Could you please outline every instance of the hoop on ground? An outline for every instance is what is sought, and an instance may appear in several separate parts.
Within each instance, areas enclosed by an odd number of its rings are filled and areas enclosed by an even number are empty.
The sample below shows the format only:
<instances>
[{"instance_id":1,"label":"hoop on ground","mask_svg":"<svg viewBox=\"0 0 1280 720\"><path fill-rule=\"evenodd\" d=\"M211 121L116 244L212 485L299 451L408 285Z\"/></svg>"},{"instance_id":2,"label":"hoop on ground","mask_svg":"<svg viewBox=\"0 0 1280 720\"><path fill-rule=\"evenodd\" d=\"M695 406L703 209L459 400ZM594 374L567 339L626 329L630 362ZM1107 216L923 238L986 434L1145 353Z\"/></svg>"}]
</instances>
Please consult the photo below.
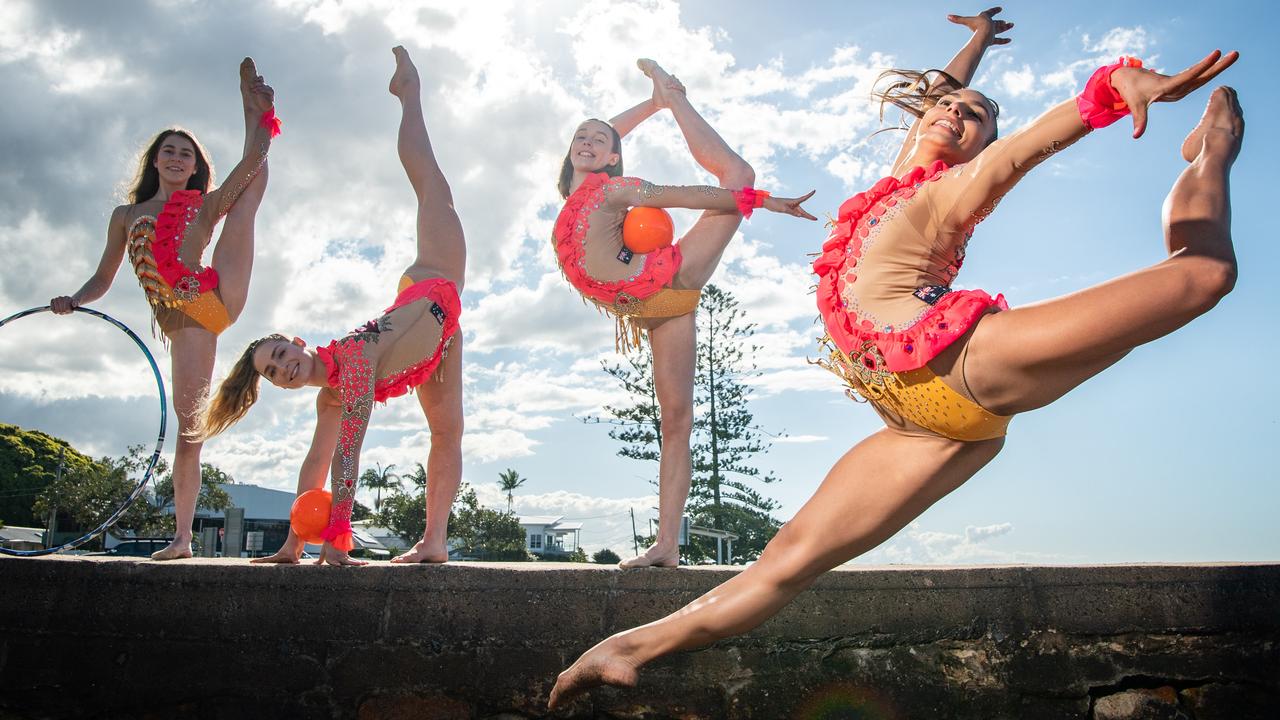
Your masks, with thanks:
<instances>
[{"instance_id":1,"label":"hoop on ground","mask_svg":"<svg viewBox=\"0 0 1280 720\"><path fill-rule=\"evenodd\" d=\"M75 307L74 311L97 317L110 323L129 336L143 353L154 374L159 395L160 423L155 449L140 480L123 504L100 525L83 536L57 546L36 550L17 550L0 547L0 554L19 556L41 556L76 548L103 533L122 516L143 492L160 457L167 427L167 409L165 389L160 371L152 354L141 339L123 323L99 311L83 307ZM47 305L18 312L0 321L0 328L14 320L51 310L51 306Z\"/></svg>"}]
</instances>

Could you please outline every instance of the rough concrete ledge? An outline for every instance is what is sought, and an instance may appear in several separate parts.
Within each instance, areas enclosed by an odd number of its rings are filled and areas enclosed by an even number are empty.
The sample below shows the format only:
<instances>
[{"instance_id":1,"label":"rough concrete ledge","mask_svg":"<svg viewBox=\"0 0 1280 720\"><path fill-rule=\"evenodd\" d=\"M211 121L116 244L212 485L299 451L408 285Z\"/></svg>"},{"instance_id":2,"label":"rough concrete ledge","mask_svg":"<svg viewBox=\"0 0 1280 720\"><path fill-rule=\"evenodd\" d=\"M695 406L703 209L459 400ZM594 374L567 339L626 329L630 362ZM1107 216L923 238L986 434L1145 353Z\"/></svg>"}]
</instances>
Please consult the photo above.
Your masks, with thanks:
<instances>
[{"instance_id":1,"label":"rough concrete ledge","mask_svg":"<svg viewBox=\"0 0 1280 720\"><path fill-rule=\"evenodd\" d=\"M250 566L243 561L207 560L155 563L119 559L62 557L42 559L0 559L0 719L40 718L545 718L545 700L556 674L583 650L613 632L661 617L737 572L726 568L627 571L577 564L467 564L409 567L381 564L360 568ZM597 690L556 717L593 718L1034 718L1239 720L1274 717L1280 700L1280 563L1066 567L856 568L830 572L779 616L748 635L653 663L635 690Z\"/></svg>"}]
</instances>

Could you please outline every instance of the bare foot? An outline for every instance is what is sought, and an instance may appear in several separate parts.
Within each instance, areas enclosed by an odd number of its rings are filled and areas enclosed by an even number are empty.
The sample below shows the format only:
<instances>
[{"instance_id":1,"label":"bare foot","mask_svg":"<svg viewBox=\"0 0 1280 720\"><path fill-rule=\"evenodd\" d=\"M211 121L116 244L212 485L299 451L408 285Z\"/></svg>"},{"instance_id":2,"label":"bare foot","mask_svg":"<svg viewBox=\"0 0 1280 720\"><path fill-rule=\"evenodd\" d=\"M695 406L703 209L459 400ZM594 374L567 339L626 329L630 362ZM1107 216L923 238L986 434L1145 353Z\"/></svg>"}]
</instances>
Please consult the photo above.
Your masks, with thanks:
<instances>
[{"instance_id":1,"label":"bare foot","mask_svg":"<svg viewBox=\"0 0 1280 720\"><path fill-rule=\"evenodd\" d=\"M1244 131L1244 122L1243 115L1235 90L1227 86L1220 86L1212 91L1204 113L1197 125L1186 138L1181 148L1182 157L1188 162L1193 162L1210 146L1219 146L1229 153L1229 160L1233 160L1239 150Z\"/></svg>"},{"instance_id":2,"label":"bare foot","mask_svg":"<svg viewBox=\"0 0 1280 720\"><path fill-rule=\"evenodd\" d=\"M167 547L152 554L151 559L157 561L164 561L178 559L185 559L192 558L193 555L189 539L181 540L176 538Z\"/></svg>"},{"instance_id":3,"label":"bare foot","mask_svg":"<svg viewBox=\"0 0 1280 720\"><path fill-rule=\"evenodd\" d=\"M299 546L290 548L287 544L274 554L266 557L254 558L250 560L250 564L299 564L302 548Z\"/></svg>"},{"instance_id":4,"label":"bare foot","mask_svg":"<svg viewBox=\"0 0 1280 720\"><path fill-rule=\"evenodd\" d=\"M670 108L673 93L685 94L685 86L677 79L668 73L652 59L642 58L636 61L637 66L653 83L653 90L652 99L655 105L660 108Z\"/></svg>"},{"instance_id":5,"label":"bare foot","mask_svg":"<svg viewBox=\"0 0 1280 720\"><path fill-rule=\"evenodd\" d=\"M655 545L642 554L634 558L620 562L619 567L623 569L630 569L648 567L663 567L670 568L679 566L679 553L677 548L666 552Z\"/></svg>"},{"instance_id":6,"label":"bare foot","mask_svg":"<svg viewBox=\"0 0 1280 720\"><path fill-rule=\"evenodd\" d=\"M617 650L618 641L615 636L605 640L585 653L568 669L560 673L550 695L548 707L553 710L590 688L605 685L620 687L634 687L638 680L638 666Z\"/></svg>"},{"instance_id":7,"label":"bare foot","mask_svg":"<svg viewBox=\"0 0 1280 720\"><path fill-rule=\"evenodd\" d=\"M429 543L425 540L420 540L410 551L391 559L392 563L408 564L413 563L445 563L448 559L448 553L445 548Z\"/></svg>"},{"instance_id":8,"label":"bare foot","mask_svg":"<svg viewBox=\"0 0 1280 720\"><path fill-rule=\"evenodd\" d=\"M420 80L416 67L403 46L395 46L392 51L396 59L396 69L389 83L389 92L399 98L404 99L412 94L416 95L420 90Z\"/></svg>"}]
</instances>

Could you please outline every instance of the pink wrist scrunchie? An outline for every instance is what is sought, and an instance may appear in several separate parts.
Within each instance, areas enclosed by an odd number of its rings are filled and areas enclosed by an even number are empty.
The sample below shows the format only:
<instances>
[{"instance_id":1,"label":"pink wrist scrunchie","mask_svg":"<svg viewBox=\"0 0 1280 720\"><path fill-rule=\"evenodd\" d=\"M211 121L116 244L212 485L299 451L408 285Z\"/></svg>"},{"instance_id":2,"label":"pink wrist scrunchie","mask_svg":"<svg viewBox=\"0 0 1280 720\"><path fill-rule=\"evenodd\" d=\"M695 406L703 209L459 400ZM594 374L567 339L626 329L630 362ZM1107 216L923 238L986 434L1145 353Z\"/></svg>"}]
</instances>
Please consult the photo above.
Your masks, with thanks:
<instances>
[{"instance_id":1,"label":"pink wrist scrunchie","mask_svg":"<svg viewBox=\"0 0 1280 720\"><path fill-rule=\"evenodd\" d=\"M1127 56L1122 56L1117 63L1101 67L1091 76L1082 92L1077 98L1077 107L1083 122L1093 130L1105 127L1128 115L1130 110L1127 104L1111 84L1111 74L1117 69L1123 67L1142 68L1142 60Z\"/></svg>"}]
</instances>

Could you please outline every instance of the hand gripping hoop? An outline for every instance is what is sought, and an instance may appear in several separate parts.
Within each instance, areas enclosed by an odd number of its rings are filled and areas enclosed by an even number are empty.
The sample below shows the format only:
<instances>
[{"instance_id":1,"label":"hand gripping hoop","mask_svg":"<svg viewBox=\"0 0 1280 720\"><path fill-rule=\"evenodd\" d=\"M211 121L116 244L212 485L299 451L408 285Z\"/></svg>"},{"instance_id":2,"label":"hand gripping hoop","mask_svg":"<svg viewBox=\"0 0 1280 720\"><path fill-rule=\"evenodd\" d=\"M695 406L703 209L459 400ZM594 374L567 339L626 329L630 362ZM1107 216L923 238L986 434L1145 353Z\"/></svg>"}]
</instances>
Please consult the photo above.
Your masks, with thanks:
<instances>
[{"instance_id":1,"label":"hand gripping hoop","mask_svg":"<svg viewBox=\"0 0 1280 720\"><path fill-rule=\"evenodd\" d=\"M148 462L144 474L123 504L99 526L82 536L63 544L51 548L35 550L17 550L0 547L0 554L19 556L41 556L75 548L87 542L102 533L119 519L140 496L145 488L159 459L165 437L167 422L166 394L161 374L153 356L141 339L123 323L101 312L83 307L76 307L73 311L88 314L109 322L130 337L143 353L154 374L158 389L160 408L160 425L154 452ZM16 319L51 310L50 306L46 305L18 312L0 321L0 328Z\"/></svg>"}]
</instances>

